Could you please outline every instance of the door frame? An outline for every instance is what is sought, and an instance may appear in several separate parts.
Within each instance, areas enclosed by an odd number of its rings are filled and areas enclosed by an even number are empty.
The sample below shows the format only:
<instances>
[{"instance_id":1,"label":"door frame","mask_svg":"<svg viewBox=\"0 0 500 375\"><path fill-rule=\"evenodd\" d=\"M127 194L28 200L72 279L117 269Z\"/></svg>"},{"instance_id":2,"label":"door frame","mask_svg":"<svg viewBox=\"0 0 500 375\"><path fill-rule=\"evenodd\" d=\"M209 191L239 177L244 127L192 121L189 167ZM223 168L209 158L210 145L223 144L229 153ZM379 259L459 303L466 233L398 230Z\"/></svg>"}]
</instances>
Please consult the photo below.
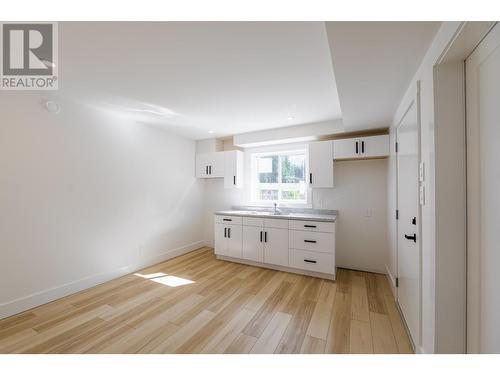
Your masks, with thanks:
<instances>
[{"instance_id":1,"label":"door frame","mask_svg":"<svg viewBox=\"0 0 500 375\"><path fill-rule=\"evenodd\" d=\"M417 213L417 224L416 233L418 240L417 244L419 263L418 277L419 281L418 306L418 338L412 338L410 332L403 315L399 303L399 289L395 288L395 293L397 304L401 314L407 332L414 349L420 344L422 335L422 252L421 229L421 204L418 204ZM420 82L418 79L409 91L414 93L413 99L409 102L395 127L395 138L396 144L399 144L399 130L403 121L414 104L416 106L417 122L417 159L419 167L421 162L421 123ZM399 217L396 221L396 239L395 243L396 247L396 278L399 278L399 247L400 243L399 232ZM396 169L396 210L399 210L399 196L398 192L399 186L399 149L396 155L396 161L395 165ZM417 190L419 192L420 182L417 177Z\"/></svg>"},{"instance_id":2,"label":"door frame","mask_svg":"<svg viewBox=\"0 0 500 375\"><path fill-rule=\"evenodd\" d=\"M468 330L467 317L467 219L467 159L465 77L465 61L496 22L462 22L451 40L438 59L433 68L434 114L435 130L434 138L435 214L435 323L435 353L465 353L469 351L467 344Z\"/></svg>"},{"instance_id":3,"label":"door frame","mask_svg":"<svg viewBox=\"0 0 500 375\"><path fill-rule=\"evenodd\" d=\"M469 142L467 144L467 160L468 176L470 177L467 181L467 198L468 202L467 213L468 222L467 231L467 266L467 351L470 353L481 353L481 325L480 321L481 313L481 308L478 307L483 299L482 293L482 282L480 279L481 265L481 253L479 249L481 248L481 220L480 209L481 201L480 164L481 156L480 158L481 147L479 141L479 127L477 122L466 119L466 129ZM467 118L471 118L471 114L475 113L478 118L478 109L473 100L469 101L466 96L466 106L469 110L467 114ZM480 53L484 56L489 55L492 51L489 49L492 45L484 44L484 49ZM500 30L500 25L495 24L496 28L493 33L498 37ZM488 36L493 28L493 27L488 31ZM467 69L464 77L467 79ZM466 91L469 86L466 81Z\"/></svg>"}]
</instances>

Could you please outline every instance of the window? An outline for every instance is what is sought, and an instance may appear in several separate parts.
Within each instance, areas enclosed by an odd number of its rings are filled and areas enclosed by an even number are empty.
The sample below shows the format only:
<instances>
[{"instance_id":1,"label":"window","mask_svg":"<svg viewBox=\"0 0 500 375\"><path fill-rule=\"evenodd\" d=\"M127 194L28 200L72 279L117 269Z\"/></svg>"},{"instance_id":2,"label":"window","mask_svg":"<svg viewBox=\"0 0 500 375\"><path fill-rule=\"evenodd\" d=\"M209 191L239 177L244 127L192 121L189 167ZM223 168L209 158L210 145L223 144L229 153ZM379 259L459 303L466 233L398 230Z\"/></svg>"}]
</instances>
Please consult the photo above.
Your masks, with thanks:
<instances>
[{"instance_id":1,"label":"window","mask_svg":"<svg viewBox=\"0 0 500 375\"><path fill-rule=\"evenodd\" d=\"M288 151L257 154L252 155L252 201L263 203L270 202L293 203L307 203L306 168L306 161L307 154L306 150Z\"/></svg>"}]
</instances>

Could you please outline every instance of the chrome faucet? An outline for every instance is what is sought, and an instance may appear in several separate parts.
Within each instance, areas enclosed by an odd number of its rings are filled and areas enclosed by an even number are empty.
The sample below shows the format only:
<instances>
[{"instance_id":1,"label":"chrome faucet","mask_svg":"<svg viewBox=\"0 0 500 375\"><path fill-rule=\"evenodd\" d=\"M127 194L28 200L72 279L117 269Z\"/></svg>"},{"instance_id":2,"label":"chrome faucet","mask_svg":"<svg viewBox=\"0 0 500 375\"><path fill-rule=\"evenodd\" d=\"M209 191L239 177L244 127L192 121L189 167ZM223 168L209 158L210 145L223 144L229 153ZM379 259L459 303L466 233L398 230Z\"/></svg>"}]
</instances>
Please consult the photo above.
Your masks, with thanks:
<instances>
[{"instance_id":1,"label":"chrome faucet","mask_svg":"<svg viewBox=\"0 0 500 375\"><path fill-rule=\"evenodd\" d=\"M274 206L274 215L278 215L282 213L281 212L277 207L277 203L275 201Z\"/></svg>"}]
</instances>

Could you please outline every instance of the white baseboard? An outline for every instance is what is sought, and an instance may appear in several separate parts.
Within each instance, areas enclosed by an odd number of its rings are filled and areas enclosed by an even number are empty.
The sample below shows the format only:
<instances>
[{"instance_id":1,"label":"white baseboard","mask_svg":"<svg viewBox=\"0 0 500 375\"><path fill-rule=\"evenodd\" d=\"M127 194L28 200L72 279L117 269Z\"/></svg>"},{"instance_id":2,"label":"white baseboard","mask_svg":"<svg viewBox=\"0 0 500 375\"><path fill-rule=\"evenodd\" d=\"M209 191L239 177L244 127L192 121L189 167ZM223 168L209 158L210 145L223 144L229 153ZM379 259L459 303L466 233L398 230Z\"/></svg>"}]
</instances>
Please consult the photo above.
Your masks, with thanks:
<instances>
[{"instance_id":1,"label":"white baseboard","mask_svg":"<svg viewBox=\"0 0 500 375\"><path fill-rule=\"evenodd\" d=\"M388 266L386 266L386 273L388 276L390 280L390 284L391 288L394 298L396 298L396 280L394 276L391 272Z\"/></svg>"},{"instance_id":2,"label":"white baseboard","mask_svg":"<svg viewBox=\"0 0 500 375\"><path fill-rule=\"evenodd\" d=\"M383 270L366 267L362 267L350 265L340 264L336 264L336 267L339 268L343 268L353 270L366 272L371 273L385 274L385 272Z\"/></svg>"},{"instance_id":3,"label":"white baseboard","mask_svg":"<svg viewBox=\"0 0 500 375\"><path fill-rule=\"evenodd\" d=\"M33 308L53 301L92 287L105 282L139 270L148 266L153 265L192 251L205 246L205 241L197 241L197 242L181 247L167 251L159 255L144 260L137 263L104 273L91 276L52 288L44 290L1 304L0 305L0 319L8 317Z\"/></svg>"}]
</instances>

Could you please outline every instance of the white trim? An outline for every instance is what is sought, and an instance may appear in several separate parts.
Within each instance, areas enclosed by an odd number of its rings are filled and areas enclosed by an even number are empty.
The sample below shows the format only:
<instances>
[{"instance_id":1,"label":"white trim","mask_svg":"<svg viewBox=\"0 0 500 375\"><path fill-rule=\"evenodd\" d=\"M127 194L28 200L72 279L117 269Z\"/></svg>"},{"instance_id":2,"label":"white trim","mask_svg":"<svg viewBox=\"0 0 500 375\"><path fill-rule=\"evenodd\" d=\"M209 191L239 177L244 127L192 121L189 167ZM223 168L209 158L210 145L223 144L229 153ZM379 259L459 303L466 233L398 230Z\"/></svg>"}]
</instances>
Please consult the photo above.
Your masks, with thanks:
<instances>
[{"instance_id":1,"label":"white trim","mask_svg":"<svg viewBox=\"0 0 500 375\"><path fill-rule=\"evenodd\" d=\"M149 258L143 261L120 268L116 270L91 276L52 288L43 290L36 293L7 302L0 305L0 319L8 317L33 308L81 291L136 271L146 267L187 253L197 249L203 247L205 243L204 241L197 241L197 242L180 247Z\"/></svg>"}]
</instances>

